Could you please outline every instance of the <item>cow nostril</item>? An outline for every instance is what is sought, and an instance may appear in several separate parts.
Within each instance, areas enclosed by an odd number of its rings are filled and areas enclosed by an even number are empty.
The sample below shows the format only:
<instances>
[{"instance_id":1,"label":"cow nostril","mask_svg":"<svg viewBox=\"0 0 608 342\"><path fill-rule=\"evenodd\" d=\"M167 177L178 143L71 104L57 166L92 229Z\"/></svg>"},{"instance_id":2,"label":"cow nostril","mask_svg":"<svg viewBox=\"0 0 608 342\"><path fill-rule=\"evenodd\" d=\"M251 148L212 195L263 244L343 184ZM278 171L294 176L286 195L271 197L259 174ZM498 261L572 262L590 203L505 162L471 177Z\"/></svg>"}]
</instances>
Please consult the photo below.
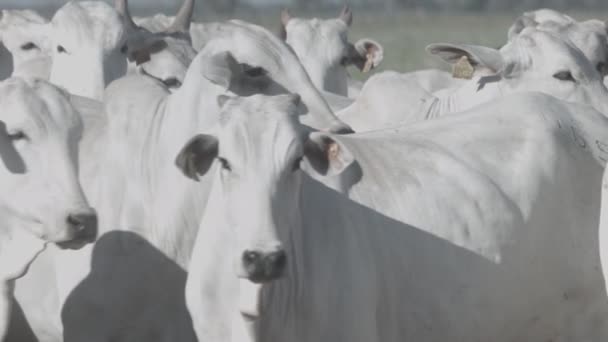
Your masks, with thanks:
<instances>
[{"instance_id":1,"label":"cow nostril","mask_svg":"<svg viewBox=\"0 0 608 342\"><path fill-rule=\"evenodd\" d=\"M258 252L252 251L247 251L245 252L244 252L242 257L243 261L246 266L252 265L259 261L262 255Z\"/></svg>"},{"instance_id":2,"label":"cow nostril","mask_svg":"<svg viewBox=\"0 0 608 342\"><path fill-rule=\"evenodd\" d=\"M281 250L270 255L269 258L270 259L274 269L278 272L282 272L286 265L287 261L287 257L285 251Z\"/></svg>"},{"instance_id":3,"label":"cow nostril","mask_svg":"<svg viewBox=\"0 0 608 342\"><path fill-rule=\"evenodd\" d=\"M75 227L78 229L82 229L84 226L84 221L82 215L74 215L70 214L67 218L67 223L71 226Z\"/></svg>"},{"instance_id":4,"label":"cow nostril","mask_svg":"<svg viewBox=\"0 0 608 342\"><path fill-rule=\"evenodd\" d=\"M85 238L89 239L95 237L97 234L97 215L94 213L80 213L78 214L71 214L66 218L67 222L73 230L76 235L75 238Z\"/></svg>"}]
</instances>

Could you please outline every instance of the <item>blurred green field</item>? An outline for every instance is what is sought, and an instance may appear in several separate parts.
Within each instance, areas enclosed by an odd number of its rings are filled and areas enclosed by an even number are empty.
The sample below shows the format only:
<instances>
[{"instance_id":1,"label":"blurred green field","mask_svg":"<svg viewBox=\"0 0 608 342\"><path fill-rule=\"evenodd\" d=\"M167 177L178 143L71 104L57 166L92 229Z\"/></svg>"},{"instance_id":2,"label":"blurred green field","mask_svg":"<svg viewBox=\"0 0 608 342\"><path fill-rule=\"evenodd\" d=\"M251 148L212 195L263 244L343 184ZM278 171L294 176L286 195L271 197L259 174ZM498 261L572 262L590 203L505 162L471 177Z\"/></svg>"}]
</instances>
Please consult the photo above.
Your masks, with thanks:
<instances>
[{"instance_id":1,"label":"blurred green field","mask_svg":"<svg viewBox=\"0 0 608 342\"><path fill-rule=\"evenodd\" d=\"M506 42L508 29L514 20L521 13L486 14L481 13L441 14L416 13L404 11L390 14L355 11L354 22L350 32L350 40L353 42L360 38L368 37L376 40L384 46L385 54L382 64L376 71L387 70L393 70L405 72L429 68L442 68L447 70L448 66L436 57L429 56L425 51L425 47L431 43L443 42L476 44L498 48ZM279 27L279 9L271 11L249 12L234 13L231 17L246 20L266 27L274 31ZM602 13L567 13L580 20L607 17ZM224 17L199 15L197 19L204 21L212 21L228 19ZM327 18L333 14L306 14L300 16ZM356 78L361 79L367 77L353 70L352 74ZM298 15L297 11L292 11L292 15Z\"/></svg>"},{"instance_id":2,"label":"blurred green field","mask_svg":"<svg viewBox=\"0 0 608 342\"><path fill-rule=\"evenodd\" d=\"M413 11L399 10L394 12L370 11L355 9L353 26L350 31L350 41L354 42L360 38L371 38L381 43L385 51L384 59L380 67L374 71L393 70L404 72L430 68L440 68L448 70L449 66L437 58L428 55L424 49L428 44L441 42L477 44L497 48L506 42L508 29L521 12L505 13L484 13L468 12L460 13ZM194 17L195 21L206 22L233 19L245 20L266 27L275 33L279 27L280 8L260 8L238 9L230 14L207 13L199 8ZM175 9L169 8L148 8L133 9L132 14L136 16L152 15L161 11L173 16ZM580 21L592 18L608 18L608 13L600 11L588 12L567 13ZM300 13L295 10L291 11L293 16L327 18L339 14L339 8L333 13ZM354 69L352 75L359 80L370 76L360 74ZM50 17L56 8L49 8L41 11Z\"/></svg>"}]
</instances>

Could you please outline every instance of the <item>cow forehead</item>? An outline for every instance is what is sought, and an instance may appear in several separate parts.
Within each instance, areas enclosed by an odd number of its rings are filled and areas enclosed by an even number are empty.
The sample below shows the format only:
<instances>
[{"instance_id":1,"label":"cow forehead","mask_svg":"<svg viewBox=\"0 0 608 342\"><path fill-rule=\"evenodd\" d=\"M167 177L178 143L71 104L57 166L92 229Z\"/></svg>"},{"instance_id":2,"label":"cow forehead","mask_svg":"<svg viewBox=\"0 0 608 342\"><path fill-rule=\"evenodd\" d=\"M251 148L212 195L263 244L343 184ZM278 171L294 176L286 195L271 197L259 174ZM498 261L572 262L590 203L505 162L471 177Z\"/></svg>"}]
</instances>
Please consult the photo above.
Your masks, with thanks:
<instances>
[{"instance_id":1,"label":"cow forehead","mask_svg":"<svg viewBox=\"0 0 608 342\"><path fill-rule=\"evenodd\" d=\"M516 39L517 46L523 48L531 52L535 51L539 53L544 57L554 57L562 60L572 60L583 64L586 62L586 58L579 49L575 47L573 43L566 37L562 37L552 33L534 29L524 31L526 32Z\"/></svg>"},{"instance_id":2,"label":"cow forehead","mask_svg":"<svg viewBox=\"0 0 608 342\"><path fill-rule=\"evenodd\" d=\"M30 23L42 24L48 21L43 17L37 13L31 10L2 10L0 17L0 28L11 25L18 25Z\"/></svg>"},{"instance_id":3,"label":"cow forehead","mask_svg":"<svg viewBox=\"0 0 608 342\"><path fill-rule=\"evenodd\" d=\"M537 39L542 40L556 40L555 36L581 50L584 56L592 62L604 61L606 59L607 49L605 25L601 22L591 21L581 23L575 22L571 22L564 24L552 21L542 23L537 27L538 31L551 33L554 37L550 38L546 36Z\"/></svg>"},{"instance_id":4,"label":"cow forehead","mask_svg":"<svg viewBox=\"0 0 608 342\"><path fill-rule=\"evenodd\" d=\"M38 42L46 40L45 25L48 21L35 12L27 10L3 10L0 19L0 31L4 43L13 43L13 41L26 40ZM20 44L24 42L14 42Z\"/></svg>"},{"instance_id":5,"label":"cow forehead","mask_svg":"<svg viewBox=\"0 0 608 342\"><path fill-rule=\"evenodd\" d=\"M74 48L87 43L94 45L100 46L105 50L111 50L120 45L126 39L126 29L120 16L116 10L104 2L90 1L82 2L71 2L59 9L51 21L55 40L62 39L67 39L69 43L74 44Z\"/></svg>"},{"instance_id":6,"label":"cow forehead","mask_svg":"<svg viewBox=\"0 0 608 342\"><path fill-rule=\"evenodd\" d=\"M296 106L291 95L270 96L256 95L250 97L230 100L224 107L221 113L219 138L220 142L220 151L244 156L253 155L260 157L285 156L288 151L301 140L302 134L301 126L298 120Z\"/></svg>"},{"instance_id":7,"label":"cow forehead","mask_svg":"<svg viewBox=\"0 0 608 342\"><path fill-rule=\"evenodd\" d=\"M70 130L81 125L80 118L70 105L66 94L58 88L51 85L44 81L38 80L25 80L13 78L5 81L0 84L0 107L3 108L1 116L3 121L9 126L17 124L24 124L33 125L38 128L47 131L51 128L58 131Z\"/></svg>"},{"instance_id":8,"label":"cow forehead","mask_svg":"<svg viewBox=\"0 0 608 342\"><path fill-rule=\"evenodd\" d=\"M297 40L306 38L313 39L330 39L336 37L344 40L347 36L348 28L346 24L340 19L329 19L323 20L315 18L313 19L292 18L288 23L286 27L288 34L288 40L291 33L292 37L292 41L297 42Z\"/></svg>"}]
</instances>

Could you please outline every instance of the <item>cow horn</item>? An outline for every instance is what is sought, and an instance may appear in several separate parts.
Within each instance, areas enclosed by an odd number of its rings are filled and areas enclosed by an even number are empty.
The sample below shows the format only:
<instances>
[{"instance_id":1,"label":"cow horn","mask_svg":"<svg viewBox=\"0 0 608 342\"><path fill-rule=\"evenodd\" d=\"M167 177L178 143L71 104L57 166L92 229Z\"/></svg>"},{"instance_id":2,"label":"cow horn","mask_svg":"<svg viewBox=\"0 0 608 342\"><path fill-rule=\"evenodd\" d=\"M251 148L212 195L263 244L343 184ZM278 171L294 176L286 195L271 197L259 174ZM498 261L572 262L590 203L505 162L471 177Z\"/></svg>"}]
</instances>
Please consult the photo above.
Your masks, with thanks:
<instances>
[{"instance_id":1,"label":"cow horn","mask_svg":"<svg viewBox=\"0 0 608 342\"><path fill-rule=\"evenodd\" d=\"M125 24L131 28L134 28L138 26L134 23L134 22L130 14L128 7L128 0L115 0L114 5L114 6L118 13L122 16L125 23Z\"/></svg>"},{"instance_id":2,"label":"cow horn","mask_svg":"<svg viewBox=\"0 0 608 342\"><path fill-rule=\"evenodd\" d=\"M344 5L344 6L340 14L339 18L343 21L349 26L351 26L353 21L353 15L352 11L348 5Z\"/></svg>"},{"instance_id":3,"label":"cow horn","mask_svg":"<svg viewBox=\"0 0 608 342\"><path fill-rule=\"evenodd\" d=\"M287 24L291 19L291 15L288 9L287 8L283 8L281 12L280 18L283 25L284 26L288 25Z\"/></svg>"},{"instance_id":4,"label":"cow horn","mask_svg":"<svg viewBox=\"0 0 608 342\"><path fill-rule=\"evenodd\" d=\"M185 0L175 17L174 21L170 27L167 31L172 32L189 32L191 22L193 14L194 8L194 0Z\"/></svg>"}]
</instances>

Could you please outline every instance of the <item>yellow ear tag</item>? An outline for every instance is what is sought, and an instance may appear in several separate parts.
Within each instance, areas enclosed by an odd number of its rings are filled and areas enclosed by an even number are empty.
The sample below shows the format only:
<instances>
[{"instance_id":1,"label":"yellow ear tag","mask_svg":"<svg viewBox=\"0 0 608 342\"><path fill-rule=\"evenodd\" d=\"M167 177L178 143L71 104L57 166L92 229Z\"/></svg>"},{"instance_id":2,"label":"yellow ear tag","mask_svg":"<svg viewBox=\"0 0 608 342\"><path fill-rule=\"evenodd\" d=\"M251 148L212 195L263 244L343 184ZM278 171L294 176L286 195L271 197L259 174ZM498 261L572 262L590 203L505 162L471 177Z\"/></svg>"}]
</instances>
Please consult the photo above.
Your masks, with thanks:
<instances>
[{"instance_id":1,"label":"yellow ear tag","mask_svg":"<svg viewBox=\"0 0 608 342\"><path fill-rule=\"evenodd\" d=\"M362 70L363 73L366 73L370 71L374 68L373 61L373 55L372 53L368 53L367 55L366 53L366 61L364 66Z\"/></svg>"},{"instance_id":2,"label":"yellow ear tag","mask_svg":"<svg viewBox=\"0 0 608 342\"><path fill-rule=\"evenodd\" d=\"M452 70L452 74L453 78L460 79L472 79L475 69L471 64L467 56L462 56L458 61L458 62L454 64Z\"/></svg>"}]
</instances>

